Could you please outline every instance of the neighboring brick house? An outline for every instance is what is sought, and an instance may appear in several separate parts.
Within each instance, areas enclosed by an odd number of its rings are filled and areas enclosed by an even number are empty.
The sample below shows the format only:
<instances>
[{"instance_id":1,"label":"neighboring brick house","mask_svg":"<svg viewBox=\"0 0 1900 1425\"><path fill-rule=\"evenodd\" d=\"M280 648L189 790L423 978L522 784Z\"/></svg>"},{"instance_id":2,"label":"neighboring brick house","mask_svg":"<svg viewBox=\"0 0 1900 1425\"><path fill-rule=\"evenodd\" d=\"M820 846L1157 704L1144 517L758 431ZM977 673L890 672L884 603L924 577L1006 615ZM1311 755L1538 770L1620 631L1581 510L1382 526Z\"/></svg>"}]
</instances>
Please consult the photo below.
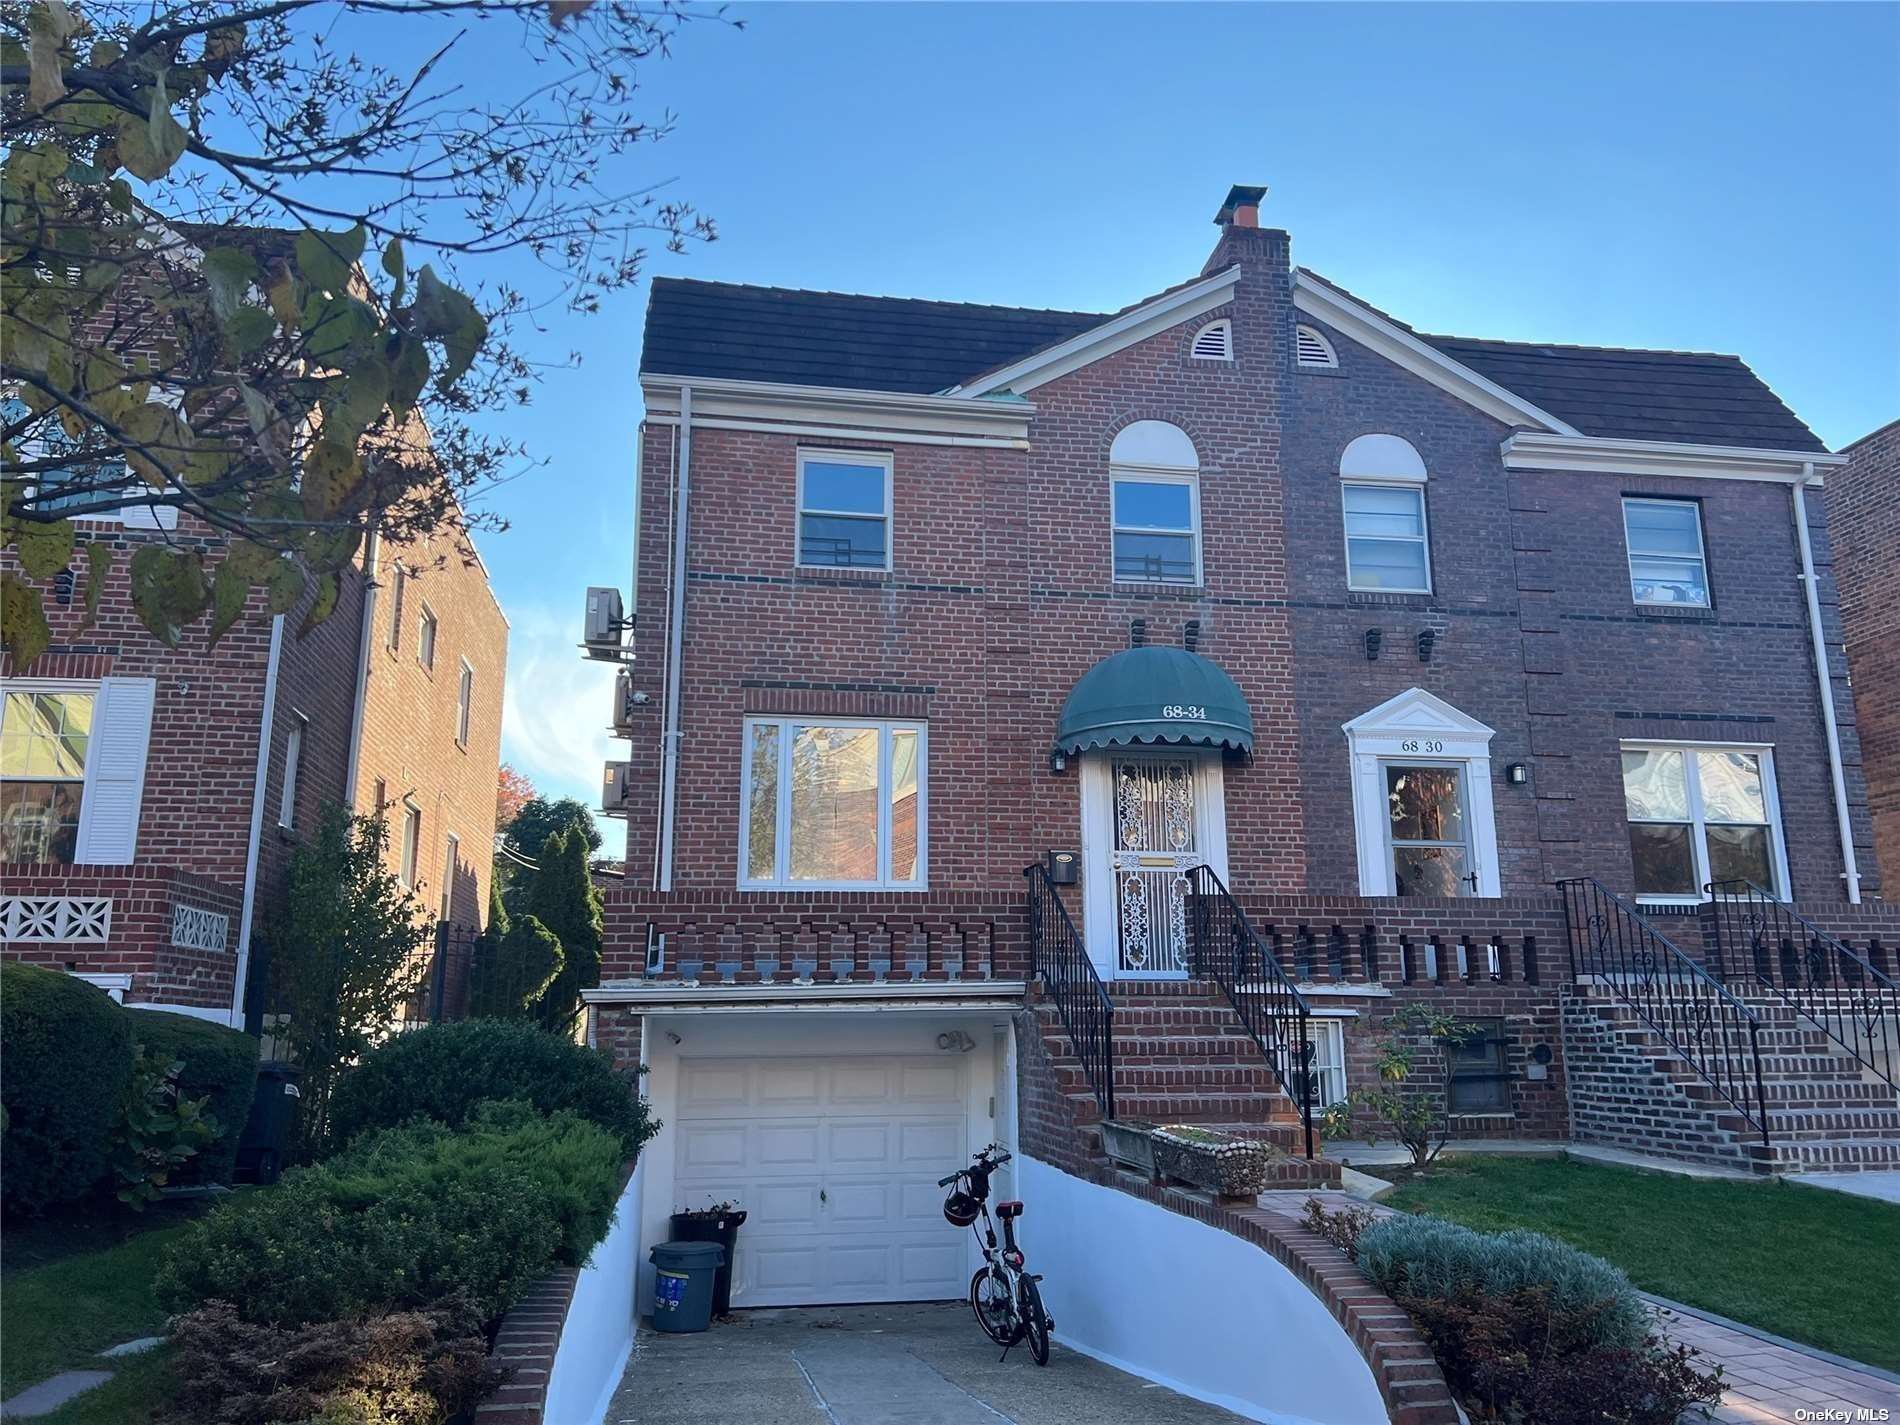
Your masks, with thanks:
<instances>
[{"instance_id":1,"label":"neighboring brick house","mask_svg":"<svg viewBox=\"0 0 1900 1425\"><path fill-rule=\"evenodd\" d=\"M594 1041L650 1071L645 1086L667 1128L642 1157L642 1233L662 1234L669 1211L729 1197L749 1207L734 1300L756 1305L954 1295L972 1265L935 1233L926 1183L992 1137L1077 1172L1098 1170L1097 1116L1235 1125L1304 1153L1304 1125L1281 1087L1310 1081L1324 1101L1368 1083L1385 1011L1412 997L1480 1022L1446 1070L1460 1132L1564 1138L1586 1102L1593 1136L1755 1167L1900 1165L1900 1099L1839 1106L1776 1080L1735 1108L1656 1073L1657 1059L1702 1051L1692 1070L1723 1080L1732 1023L1780 1023L1799 984L1774 963L1782 921L1814 929L1815 961L1890 976L1900 921L1867 904L1878 888L1817 480L1843 464L1737 358L1427 337L1292 262L1287 234L1257 226L1259 190L1235 189L1203 272L1115 314L1033 310L658 279L646 322L631 637L597 630L590 654L627 662L611 717L629 751L607 774L608 805L628 818L626 881L608 892L603 983L587 995ZM1621 1019L1631 984L1656 985L1661 1017ZM1313 1072L1287 1062L1303 1022ZM1745 946L1725 914L1757 916Z\"/></svg>"},{"instance_id":2,"label":"neighboring brick house","mask_svg":"<svg viewBox=\"0 0 1900 1425\"><path fill-rule=\"evenodd\" d=\"M211 648L204 619L186 628L178 648L164 647L144 628L130 602L129 567L136 548L158 538L199 548L215 568L224 540L188 517L134 507L121 518L77 520L79 544L106 542L115 554L96 618L87 621L84 555L75 552L75 582L47 604L54 642L22 676L7 666L0 726L0 936L6 956L63 968L96 981L127 1002L168 1007L227 1022L240 1015L252 951L277 906L292 849L328 801L366 809L373 778L425 810L413 880L426 905L437 910L446 836L456 834L467 849L456 875L452 917L476 925L484 910L498 764L505 625L478 564L429 570L439 627L436 677L407 678L383 664L383 625L371 626L382 576L361 561L345 572L334 613L308 632L300 632L305 607L274 617L256 590L243 618ZM475 670L467 737L458 742L458 670L465 662ZM400 823L392 836L392 862L402 854ZM432 564L433 548L404 554ZM371 676L358 678L368 651Z\"/></svg>"},{"instance_id":3,"label":"neighboring brick house","mask_svg":"<svg viewBox=\"0 0 1900 1425\"><path fill-rule=\"evenodd\" d=\"M1900 887L1900 422L1895 420L1844 448L1847 464L1829 475L1826 491L1848 665L1852 678L1862 760L1867 783L1875 856L1887 885Z\"/></svg>"}]
</instances>

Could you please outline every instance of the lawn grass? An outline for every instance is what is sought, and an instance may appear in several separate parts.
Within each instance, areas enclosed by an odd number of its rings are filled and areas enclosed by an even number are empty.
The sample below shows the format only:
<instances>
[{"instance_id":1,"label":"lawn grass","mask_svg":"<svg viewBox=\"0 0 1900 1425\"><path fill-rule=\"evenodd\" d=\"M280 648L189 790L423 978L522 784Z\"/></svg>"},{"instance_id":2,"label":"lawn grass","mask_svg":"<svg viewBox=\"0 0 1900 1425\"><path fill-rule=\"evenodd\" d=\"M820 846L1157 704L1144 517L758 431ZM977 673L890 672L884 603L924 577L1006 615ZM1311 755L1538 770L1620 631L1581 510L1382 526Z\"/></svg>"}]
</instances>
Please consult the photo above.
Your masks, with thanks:
<instances>
[{"instance_id":1,"label":"lawn grass","mask_svg":"<svg viewBox=\"0 0 1900 1425\"><path fill-rule=\"evenodd\" d=\"M1531 1228L1601 1256L1623 1268L1640 1288L1843 1356L1900 1371L1900 1206L1782 1181L1759 1183L1678 1177L1576 1160L1473 1156L1440 1160L1427 1177L1405 1180L1383 1203L1405 1210L1421 1210L1480 1229Z\"/></svg>"},{"instance_id":2,"label":"lawn grass","mask_svg":"<svg viewBox=\"0 0 1900 1425\"><path fill-rule=\"evenodd\" d=\"M186 1229L173 1217L153 1220L172 1223L126 1237L99 1251L55 1254L45 1264L11 1269L0 1275L0 1320L5 1324L0 1343L0 1398L4 1398L61 1370L91 1365L95 1353L130 1339L160 1333L167 1315L153 1295L153 1281L163 1250Z\"/></svg>"}]
</instances>

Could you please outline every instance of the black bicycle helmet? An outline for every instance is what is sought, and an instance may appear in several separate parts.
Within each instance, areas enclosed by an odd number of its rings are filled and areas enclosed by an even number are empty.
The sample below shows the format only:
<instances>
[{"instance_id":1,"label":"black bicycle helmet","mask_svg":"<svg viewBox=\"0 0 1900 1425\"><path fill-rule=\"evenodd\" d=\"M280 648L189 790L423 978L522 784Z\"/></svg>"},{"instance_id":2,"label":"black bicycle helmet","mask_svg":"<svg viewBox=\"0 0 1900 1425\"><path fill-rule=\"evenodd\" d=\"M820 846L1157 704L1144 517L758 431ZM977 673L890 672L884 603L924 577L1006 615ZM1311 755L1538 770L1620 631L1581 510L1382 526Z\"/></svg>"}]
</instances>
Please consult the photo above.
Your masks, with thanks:
<instances>
[{"instance_id":1,"label":"black bicycle helmet","mask_svg":"<svg viewBox=\"0 0 1900 1425\"><path fill-rule=\"evenodd\" d=\"M968 1193L958 1189L951 1192L945 1199L943 1211L947 1221L959 1228L971 1226L976 1221L980 1211L980 1202Z\"/></svg>"}]
</instances>

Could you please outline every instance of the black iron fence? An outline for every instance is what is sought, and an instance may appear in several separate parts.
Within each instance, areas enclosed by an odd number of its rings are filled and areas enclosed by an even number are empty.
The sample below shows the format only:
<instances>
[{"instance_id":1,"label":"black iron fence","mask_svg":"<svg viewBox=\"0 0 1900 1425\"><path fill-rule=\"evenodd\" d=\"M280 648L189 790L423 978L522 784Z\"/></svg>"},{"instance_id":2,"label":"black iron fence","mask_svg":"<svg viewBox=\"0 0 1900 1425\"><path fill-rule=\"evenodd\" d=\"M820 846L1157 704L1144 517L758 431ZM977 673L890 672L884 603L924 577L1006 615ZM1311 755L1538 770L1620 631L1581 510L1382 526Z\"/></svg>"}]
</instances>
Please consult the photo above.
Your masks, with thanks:
<instances>
[{"instance_id":1,"label":"black iron fence","mask_svg":"<svg viewBox=\"0 0 1900 1425\"><path fill-rule=\"evenodd\" d=\"M1697 962L1668 940L1631 904L1593 878L1579 877L1557 883L1563 896L1572 978L1589 976L1606 986L1730 1104L1768 1142L1768 1119L1759 1040L1761 1018Z\"/></svg>"},{"instance_id":2,"label":"black iron fence","mask_svg":"<svg viewBox=\"0 0 1900 1425\"><path fill-rule=\"evenodd\" d=\"M1747 880L1731 880L1708 885L1715 931L1717 962L1726 977L1750 977L1840 1043L1866 1068L1894 1086L1900 1086L1900 986L1871 961L1762 888Z\"/></svg>"},{"instance_id":3,"label":"black iron fence","mask_svg":"<svg viewBox=\"0 0 1900 1425\"><path fill-rule=\"evenodd\" d=\"M1236 1013L1266 1057L1283 1091L1297 1107L1304 1131L1305 1157L1315 1157L1313 1118L1315 1091L1310 1009L1306 1000L1214 870L1203 864L1190 870L1188 919L1191 974L1219 984Z\"/></svg>"},{"instance_id":4,"label":"black iron fence","mask_svg":"<svg viewBox=\"0 0 1900 1425\"><path fill-rule=\"evenodd\" d=\"M410 970L415 986L405 1005L401 1025L403 1030L469 1018L471 976L475 958L483 942L480 929L442 920L436 924L431 943L411 956Z\"/></svg>"},{"instance_id":5,"label":"black iron fence","mask_svg":"<svg viewBox=\"0 0 1900 1425\"><path fill-rule=\"evenodd\" d=\"M1075 1054L1086 1073L1104 1120L1115 1118L1113 1045L1114 1005L1090 957L1081 936L1042 862L1024 868L1028 884L1027 904L1031 973L1040 980L1056 1007Z\"/></svg>"}]
</instances>

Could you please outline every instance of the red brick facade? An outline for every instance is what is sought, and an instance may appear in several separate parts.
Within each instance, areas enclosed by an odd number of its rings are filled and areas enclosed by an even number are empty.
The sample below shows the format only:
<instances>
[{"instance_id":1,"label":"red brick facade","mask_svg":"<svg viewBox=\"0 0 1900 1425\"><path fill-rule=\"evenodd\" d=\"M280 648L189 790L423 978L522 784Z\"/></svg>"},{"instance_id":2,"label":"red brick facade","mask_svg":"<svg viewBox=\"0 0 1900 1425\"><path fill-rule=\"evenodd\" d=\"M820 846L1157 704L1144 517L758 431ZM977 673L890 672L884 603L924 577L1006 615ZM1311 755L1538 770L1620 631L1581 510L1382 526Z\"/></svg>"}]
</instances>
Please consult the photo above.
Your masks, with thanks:
<instances>
[{"instance_id":1,"label":"red brick facade","mask_svg":"<svg viewBox=\"0 0 1900 1425\"><path fill-rule=\"evenodd\" d=\"M1900 421L1895 421L1846 448L1850 463L1827 477L1826 500L1848 663L1852 678L1861 762L1865 770L1875 853L1881 875L1891 885L1900 884Z\"/></svg>"}]
</instances>

